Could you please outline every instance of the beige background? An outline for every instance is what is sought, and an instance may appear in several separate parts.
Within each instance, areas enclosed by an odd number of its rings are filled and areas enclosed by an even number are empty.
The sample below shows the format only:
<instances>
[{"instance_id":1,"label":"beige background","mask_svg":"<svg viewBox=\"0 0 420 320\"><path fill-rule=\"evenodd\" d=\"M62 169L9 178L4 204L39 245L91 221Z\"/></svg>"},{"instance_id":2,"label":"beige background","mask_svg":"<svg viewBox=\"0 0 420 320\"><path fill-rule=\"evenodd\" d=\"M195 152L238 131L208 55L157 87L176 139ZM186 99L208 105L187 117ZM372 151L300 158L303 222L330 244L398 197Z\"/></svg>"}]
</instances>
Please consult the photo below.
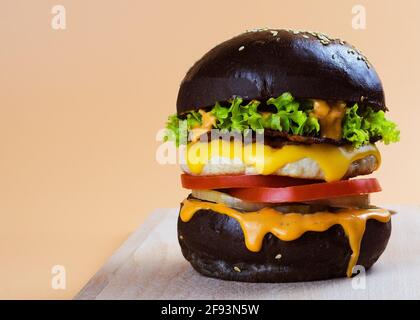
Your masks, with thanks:
<instances>
[{"instance_id":1,"label":"beige background","mask_svg":"<svg viewBox=\"0 0 420 320\"><path fill-rule=\"evenodd\" d=\"M417 166L420 149L416 138L420 108L420 48L418 33L420 29L420 0L388 1L190 1L110 1L90 0L30 1L0 0L0 298L71 298L95 272L107 258L154 208L176 206L188 192L180 188L178 166L159 166L155 160L155 134L174 110L178 86L189 66L214 45L247 29L265 26L316 30L340 37L358 46L376 67L383 81L391 118L399 124L402 131L401 143L381 147L384 165L376 175L385 190L373 198L380 203L418 203L418 184L420 173ZM51 6L62 3L67 11L67 31L58 31L51 28ZM364 4L367 12L367 30L353 30L351 26L351 7L356 4ZM51 267L56 264L65 265L67 273L67 290L51 289Z\"/></svg>"}]
</instances>

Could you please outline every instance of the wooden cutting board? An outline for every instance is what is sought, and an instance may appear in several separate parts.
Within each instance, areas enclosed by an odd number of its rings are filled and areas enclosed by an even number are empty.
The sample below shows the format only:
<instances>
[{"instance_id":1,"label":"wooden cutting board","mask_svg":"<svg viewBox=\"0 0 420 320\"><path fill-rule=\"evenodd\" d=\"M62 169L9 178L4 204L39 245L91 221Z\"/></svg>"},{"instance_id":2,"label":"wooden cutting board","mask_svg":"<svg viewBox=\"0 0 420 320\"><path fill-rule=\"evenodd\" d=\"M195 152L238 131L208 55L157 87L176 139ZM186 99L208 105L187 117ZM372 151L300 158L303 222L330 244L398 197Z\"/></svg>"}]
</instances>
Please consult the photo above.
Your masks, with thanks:
<instances>
[{"instance_id":1,"label":"wooden cutting board","mask_svg":"<svg viewBox=\"0 0 420 320\"><path fill-rule=\"evenodd\" d=\"M392 220L393 230L387 249L372 269L366 274L364 287L362 278L342 279L302 283L274 284L233 282L207 278L196 273L182 255L178 244L176 230L178 209L160 209L151 214L148 220L133 233L128 239L112 256L76 296L75 299L420 299L420 206L388 206L388 208L397 211Z\"/></svg>"}]
</instances>

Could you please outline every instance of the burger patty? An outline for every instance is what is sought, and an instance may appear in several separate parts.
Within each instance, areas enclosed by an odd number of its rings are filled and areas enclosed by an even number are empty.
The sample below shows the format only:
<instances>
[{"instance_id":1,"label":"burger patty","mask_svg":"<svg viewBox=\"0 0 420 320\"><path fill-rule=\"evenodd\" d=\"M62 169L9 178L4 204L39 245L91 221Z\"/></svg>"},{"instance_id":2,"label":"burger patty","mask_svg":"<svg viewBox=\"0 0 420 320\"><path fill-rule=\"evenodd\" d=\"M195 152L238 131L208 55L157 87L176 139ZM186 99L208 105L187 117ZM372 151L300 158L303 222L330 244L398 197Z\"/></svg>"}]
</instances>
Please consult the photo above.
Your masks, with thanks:
<instances>
[{"instance_id":1,"label":"burger patty","mask_svg":"<svg viewBox=\"0 0 420 320\"><path fill-rule=\"evenodd\" d=\"M236 174L257 174L255 167L251 166L248 166L238 159L233 160L215 156L217 157L212 157L202 170L201 175L213 175ZM316 161L309 158L303 158L301 160L289 163L278 170L274 173L275 175L295 177L295 178L314 179L324 180L324 173ZM378 168L379 164L376 158L372 155L369 155L364 158L355 161L351 163L343 179L357 176L370 174ZM191 174L190 170L186 164L181 164L181 167L184 172Z\"/></svg>"},{"instance_id":2,"label":"burger patty","mask_svg":"<svg viewBox=\"0 0 420 320\"><path fill-rule=\"evenodd\" d=\"M360 175L366 175L371 173L377 169L379 165L378 161L377 160L373 155L370 155L366 157L355 161L351 164L346 173L344 177L344 179L354 177Z\"/></svg>"}]
</instances>

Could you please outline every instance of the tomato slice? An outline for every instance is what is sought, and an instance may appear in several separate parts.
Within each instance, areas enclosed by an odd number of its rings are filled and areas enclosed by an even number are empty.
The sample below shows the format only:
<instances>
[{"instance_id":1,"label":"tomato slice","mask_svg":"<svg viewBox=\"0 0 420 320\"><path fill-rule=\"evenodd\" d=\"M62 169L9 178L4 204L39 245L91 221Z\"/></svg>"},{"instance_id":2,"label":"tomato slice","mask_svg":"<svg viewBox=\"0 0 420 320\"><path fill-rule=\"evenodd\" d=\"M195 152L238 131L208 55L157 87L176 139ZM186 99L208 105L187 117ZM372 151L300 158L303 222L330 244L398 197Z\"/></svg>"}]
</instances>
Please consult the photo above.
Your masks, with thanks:
<instances>
[{"instance_id":1,"label":"tomato slice","mask_svg":"<svg viewBox=\"0 0 420 320\"><path fill-rule=\"evenodd\" d=\"M195 176L188 174L182 174L181 177L182 187L189 189L215 189L238 188L265 187L278 188L308 184L323 183L319 180L314 180L294 178L282 176L268 175L225 175L203 176Z\"/></svg>"},{"instance_id":2,"label":"tomato slice","mask_svg":"<svg viewBox=\"0 0 420 320\"><path fill-rule=\"evenodd\" d=\"M381 191L381 188L377 179L371 178L365 179L344 180L335 182L311 184L278 188L259 187L247 188L234 188L223 191L237 198L248 201L259 202L277 203L286 202L299 202L345 196L366 194Z\"/></svg>"}]
</instances>

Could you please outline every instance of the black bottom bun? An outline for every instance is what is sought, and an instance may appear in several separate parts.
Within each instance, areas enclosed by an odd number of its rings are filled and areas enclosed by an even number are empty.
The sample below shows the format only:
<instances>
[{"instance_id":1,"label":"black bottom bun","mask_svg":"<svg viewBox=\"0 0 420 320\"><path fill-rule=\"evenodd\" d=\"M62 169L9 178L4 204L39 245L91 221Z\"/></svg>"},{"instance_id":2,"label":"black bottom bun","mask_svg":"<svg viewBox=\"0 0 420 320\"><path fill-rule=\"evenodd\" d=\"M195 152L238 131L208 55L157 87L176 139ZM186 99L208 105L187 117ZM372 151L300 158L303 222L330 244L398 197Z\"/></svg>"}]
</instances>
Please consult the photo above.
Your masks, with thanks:
<instances>
[{"instance_id":1,"label":"black bottom bun","mask_svg":"<svg viewBox=\"0 0 420 320\"><path fill-rule=\"evenodd\" d=\"M243 232L238 222L229 216L217 213L211 210L199 210L188 223L178 219L178 237L182 252L184 256L198 272L206 276L221 279L246 282L292 282L322 280L340 277L345 277L350 257L352 252L349 245L348 239L340 225L336 225L324 232L306 232L298 239L291 241L283 241L268 233L264 239L261 251L257 252L250 252L245 245ZM363 266L367 270L376 262L386 247L391 233L391 221L384 223L372 219L367 221L357 264Z\"/></svg>"}]
</instances>

